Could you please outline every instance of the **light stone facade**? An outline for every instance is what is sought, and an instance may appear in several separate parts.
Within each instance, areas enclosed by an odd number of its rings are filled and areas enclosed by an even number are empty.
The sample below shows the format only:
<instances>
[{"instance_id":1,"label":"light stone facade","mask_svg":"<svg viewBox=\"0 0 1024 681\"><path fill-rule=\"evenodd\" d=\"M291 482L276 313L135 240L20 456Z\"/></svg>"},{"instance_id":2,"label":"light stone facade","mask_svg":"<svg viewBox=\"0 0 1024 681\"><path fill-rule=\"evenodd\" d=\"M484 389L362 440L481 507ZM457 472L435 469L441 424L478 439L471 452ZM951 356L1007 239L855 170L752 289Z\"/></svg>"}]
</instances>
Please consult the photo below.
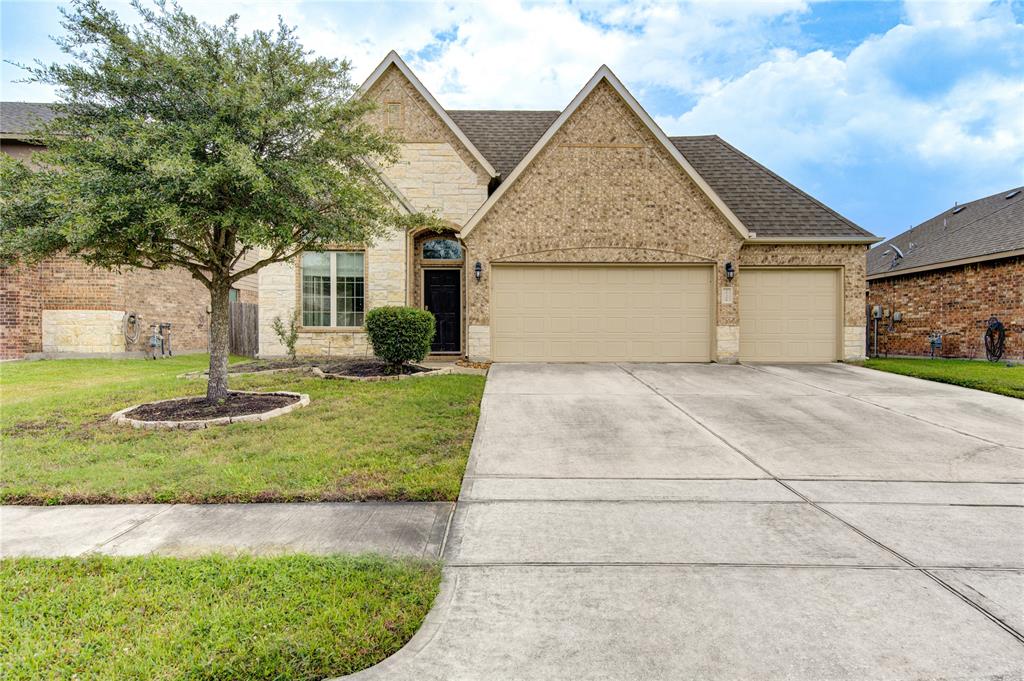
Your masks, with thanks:
<instances>
[{"instance_id":1,"label":"light stone facade","mask_svg":"<svg viewBox=\"0 0 1024 681\"><path fill-rule=\"evenodd\" d=\"M60 353L107 354L124 353L125 343L122 327L124 312L116 310L42 310L42 350L46 353Z\"/></svg>"},{"instance_id":2,"label":"light stone facade","mask_svg":"<svg viewBox=\"0 0 1024 681\"><path fill-rule=\"evenodd\" d=\"M380 105L370 116L371 122L399 136L399 160L382 171L394 186L418 211L432 212L452 223L453 229L461 227L486 199L489 176L460 141L396 67L390 67L366 93ZM365 310L387 305L422 305L417 284L422 269L414 265L412 237L403 233L395 233L368 246L365 250ZM279 263L263 269L260 274L259 353L261 357L280 357L287 352L272 328L275 317L287 321L301 305L301 260L292 263ZM296 346L298 355L365 356L371 354L365 332L361 329L301 328Z\"/></svg>"},{"instance_id":3,"label":"light stone facade","mask_svg":"<svg viewBox=\"0 0 1024 681\"><path fill-rule=\"evenodd\" d=\"M439 216L459 225L463 225L487 198L487 186L465 162L448 141L432 143L402 143L400 160L385 171L390 180L418 210L436 211Z\"/></svg>"},{"instance_id":4,"label":"light stone facade","mask_svg":"<svg viewBox=\"0 0 1024 681\"><path fill-rule=\"evenodd\" d=\"M301 306L301 259L292 262L276 263L260 269L259 352L260 357L283 357L287 352L273 328L274 320L278 318L287 323ZM402 305L406 304L407 240L404 233L394 233L365 249L365 301L366 309L388 305ZM365 333L362 329L342 329L301 327L296 345L297 354L323 356L366 356L371 355Z\"/></svg>"}]
</instances>

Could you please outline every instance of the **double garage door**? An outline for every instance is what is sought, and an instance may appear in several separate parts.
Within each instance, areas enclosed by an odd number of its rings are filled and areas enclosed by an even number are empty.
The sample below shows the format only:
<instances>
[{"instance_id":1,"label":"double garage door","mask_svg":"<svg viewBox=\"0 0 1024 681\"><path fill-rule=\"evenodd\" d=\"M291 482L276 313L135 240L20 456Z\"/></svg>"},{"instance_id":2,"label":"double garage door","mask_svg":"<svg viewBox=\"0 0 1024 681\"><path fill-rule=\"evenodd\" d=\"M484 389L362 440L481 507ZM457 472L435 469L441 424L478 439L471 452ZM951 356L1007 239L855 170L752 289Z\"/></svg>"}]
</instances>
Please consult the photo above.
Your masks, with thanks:
<instances>
[{"instance_id":1,"label":"double garage door","mask_svg":"<svg viewBox=\"0 0 1024 681\"><path fill-rule=\"evenodd\" d=\"M491 311L492 355L495 361L572 361L704 362L712 360L715 291L711 266L499 265L492 269ZM741 358L750 361L830 361L836 358L837 278L834 270L743 270L740 300L741 314Z\"/></svg>"}]
</instances>

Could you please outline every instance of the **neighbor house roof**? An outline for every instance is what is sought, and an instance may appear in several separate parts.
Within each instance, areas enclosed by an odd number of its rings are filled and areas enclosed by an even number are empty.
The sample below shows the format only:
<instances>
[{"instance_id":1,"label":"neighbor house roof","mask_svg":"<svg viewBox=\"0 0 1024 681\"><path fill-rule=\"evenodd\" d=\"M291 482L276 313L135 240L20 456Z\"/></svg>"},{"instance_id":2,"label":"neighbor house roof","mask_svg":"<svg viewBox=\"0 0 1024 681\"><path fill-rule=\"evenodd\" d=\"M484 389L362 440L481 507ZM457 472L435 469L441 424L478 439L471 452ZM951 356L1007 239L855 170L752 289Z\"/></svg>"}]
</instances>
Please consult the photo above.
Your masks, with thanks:
<instances>
[{"instance_id":1,"label":"neighbor house roof","mask_svg":"<svg viewBox=\"0 0 1024 681\"><path fill-rule=\"evenodd\" d=\"M867 262L868 278L880 278L985 260L1024 254L1024 187L1016 187L964 204L957 205L870 250Z\"/></svg>"},{"instance_id":2,"label":"neighbor house roof","mask_svg":"<svg viewBox=\"0 0 1024 681\"><path fill-rule=\"evenodd\" d=\"M56 115L52 103L14 102L0 102L0 139L21 139L30 136L32 131L40 125L52 120Z\"/></svg>"}]
</instances>

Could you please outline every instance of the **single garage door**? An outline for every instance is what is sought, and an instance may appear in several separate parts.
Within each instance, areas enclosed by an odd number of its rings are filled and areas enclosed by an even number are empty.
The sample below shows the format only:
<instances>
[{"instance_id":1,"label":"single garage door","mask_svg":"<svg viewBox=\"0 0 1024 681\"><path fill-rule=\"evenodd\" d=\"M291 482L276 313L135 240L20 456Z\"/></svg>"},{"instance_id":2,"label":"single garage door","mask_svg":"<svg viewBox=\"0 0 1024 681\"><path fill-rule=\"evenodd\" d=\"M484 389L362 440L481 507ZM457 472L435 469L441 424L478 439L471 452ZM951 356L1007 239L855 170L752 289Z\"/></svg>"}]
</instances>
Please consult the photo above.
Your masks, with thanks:
<instances>
[{"instance_id":1,"label":"single garage door","mask_svg":"<svg viewBox=\"0 0 1024 681\"><path fill-rule=\"evenodd\" d=\"M491 310L492 353L495 361L709 361L711 345L712 269L705 266L667 266L561 265L527 266L497 265L492 270Z\"/></svg>"},{"instance_id":2,"label":"single garage door","mask_svg":"<svg viewBox=\"0 0 1024 681\"><path fill-rule=\"evenodd\" d=\"M838 358L839 297L839 271L834 269L764 269L742 268L740 272L739 295L740 335L740 356L743 361L778 362L831 362Z\"/></svg>"}]
</instances>

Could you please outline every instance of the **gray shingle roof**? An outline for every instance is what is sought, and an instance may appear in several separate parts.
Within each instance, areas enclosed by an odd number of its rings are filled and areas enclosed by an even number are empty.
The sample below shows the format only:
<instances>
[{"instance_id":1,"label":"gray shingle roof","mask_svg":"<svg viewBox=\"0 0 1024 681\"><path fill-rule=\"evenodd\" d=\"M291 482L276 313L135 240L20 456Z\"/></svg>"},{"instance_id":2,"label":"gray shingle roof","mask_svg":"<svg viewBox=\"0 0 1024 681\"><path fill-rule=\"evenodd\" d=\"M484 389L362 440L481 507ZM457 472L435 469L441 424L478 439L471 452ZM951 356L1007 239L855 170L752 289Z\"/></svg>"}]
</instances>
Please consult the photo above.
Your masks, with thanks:
<instances>
[{"instance_id":1,"label":"gray shingle roof","mask_svg":"<svg viewBox=\"0 0 1024 681\"><path fill-rule=\"evenodd\" d=\"M53 109L53 104L47 103L12 102L0 102L0 136L10 139L16 139L22 136L26 136L36 127L53 119L56 115Z\"/></svg>"},{"instance_id":2,"label":"gray shingle roof","mask_svg":"<svg viewBox=\"0 0 1024 681\"><path fill-rule=\"evenodd\" d=\"M748 229L760 238L783 237L815 237L822 238L870 237L871 234L808 195L716 136L670 137L675 146ZM502 177L507 177L562 112L555 111L494 110L447 110L449 116ZM2 102L0 106L0 136L10 138L24 135L41 121L51 120L55 115L49 103Z\"/></svg>"},{"instance_id":3,"label":"gray shingle roof","mask_svg":"<svg viewBox=\"0 0 1024 681\"><path fill-rule=\"evenodd\" d=\"M446 110L450 117L504 179L534 145L560 114L556 111L486 110Z\"/></svg>"},{"instance_id":4,"label":"gray shingle roof","mask_svg":"<svg viewBox=\"0 0 1024 681\"><path fill-rule=\"evenodd\" d=\"M744 154L717 136L670 137L671 141L682 154L747 228L759 238L800 237L821 238L872 237L870 233L834 211Z\"/></svg>"},{"instance_id":5,"label":"gray shingle roof","mask_svg":"<svg viewBox=\"0 0 1024 681\"><path fill-rule=\"evenodd\" d=\"M997 256L1001 253L1024 250L1024 187L1016 187L972 202L953 207L897 236L871 249L868 254L868 276L895 275L907 270L923 268L936 269L947 263L964 259ZM895 259L894 245L902 251L904 257Z\"/></svg>"},{"instance_id":6,"label":"gray shingle roof","mask_svg":"<svg viewBox=\"0 0 1024 681\"><path fill-rule=\"evenodd\" d=\"M670 137L676 147L750 231L763 238L778 237L824 237L828 238L871 237L869 233L797 188L716 136ZM506 177L529 151L559 115L558 111L507 111L447 111L453 120L502 176Z\"/></svg>"}]
</instances>

